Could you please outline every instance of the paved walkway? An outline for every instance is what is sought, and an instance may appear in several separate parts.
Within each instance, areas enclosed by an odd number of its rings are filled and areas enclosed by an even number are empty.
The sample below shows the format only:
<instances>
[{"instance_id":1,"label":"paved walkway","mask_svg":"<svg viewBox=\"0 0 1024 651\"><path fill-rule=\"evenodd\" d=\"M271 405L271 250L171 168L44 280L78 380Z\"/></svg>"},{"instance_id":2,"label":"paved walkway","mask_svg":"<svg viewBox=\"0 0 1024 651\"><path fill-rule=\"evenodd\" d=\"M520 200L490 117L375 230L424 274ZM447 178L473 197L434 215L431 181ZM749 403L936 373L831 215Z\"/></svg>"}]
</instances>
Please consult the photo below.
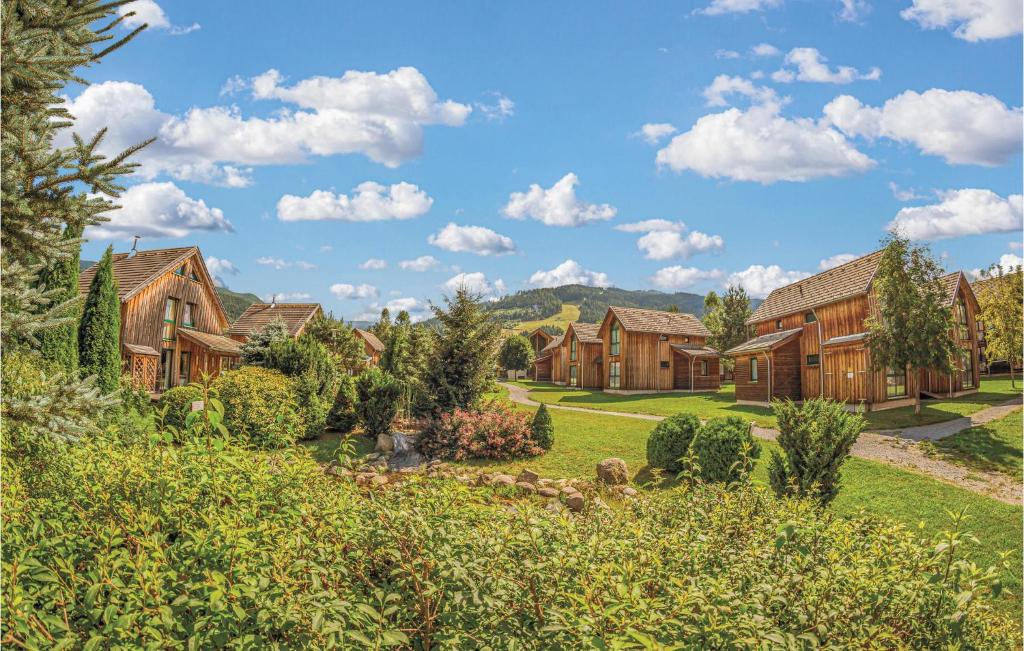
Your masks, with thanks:
<instances>
[{"instance_id":1,"label":"paved walkway","mask_svg":"<svg viewBox=\"0 0 1024 651\"><path fill-rule=\"evenodd\" d=\"M942 439L963 430L1001 418L1022 406L1021 396L1002 404L981 410L970 416L936 424L897 430L863 432L850 450L853 456L881 462L925 474L1007 503L1022 504L1022 485L1003 473L978 471L928 456L917 445L918 441ZM665 417L661 416L547 404L548 408L624 417L652 421L662 421ZM540 403L529 398L528 389L514 384L501 383L508 389L512 402L537 407ZM775 440L779 432L775 429L756 426L752 430L754 435L766 440Z\"/></svg>"}]
</instances>

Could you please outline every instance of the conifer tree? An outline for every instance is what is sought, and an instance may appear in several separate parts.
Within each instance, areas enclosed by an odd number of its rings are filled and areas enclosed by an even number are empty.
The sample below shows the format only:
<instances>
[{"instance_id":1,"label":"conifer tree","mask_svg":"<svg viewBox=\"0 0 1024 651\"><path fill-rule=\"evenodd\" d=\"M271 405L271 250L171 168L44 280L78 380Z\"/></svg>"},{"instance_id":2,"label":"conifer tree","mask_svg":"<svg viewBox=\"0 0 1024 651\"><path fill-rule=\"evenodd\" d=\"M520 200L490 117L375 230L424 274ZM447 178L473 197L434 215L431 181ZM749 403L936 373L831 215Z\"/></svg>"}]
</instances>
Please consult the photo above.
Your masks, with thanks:
<instances>
[{"instance_id":1,"label":"conifer tree","mask_svg":"<svg viewBox=\"0 0 1024 651\"><path fill-rule=\"evenodd\" d=\"M544 450L550 450L554 442L554 429L551 417L544 403L541 403L531 423L531 435L535 443Z\"/></svg>"},{"instance_id":2,"label":"conifer tree","mask_svg":"<svg viewBox=\"0 0 1024 651\"><path fill-rule=\"evenodd\" d=\"M113 271L113 248L109 246L98 264L87 296L79 327L79 358L82 371L84 375L96 375L99 388L106 394L118 390L121 361L119 346L120 318L120 301Z\"/></svg>"},{"instance_id":3,"label":"conifer tree","mask_svg":"<svg viewBox=\"0 0 1024 651\"><path fill-rule=\"evenodd\" d=\"M495 368L500 329L490 315L484 310L479 296L474 295L464 288L459 288L453 297L445 297L445 309L432 304L431 308L440 326L434 333L431 354L426 371L426 386L435 414L448 411L456 407L469 408L477 403L487 388Z\"/></svg>"},{"instance_id":4,"label":"conifer tree","mask_svg":"<svg viewBox=\"0 0 1024 651\"><path fill-rule=\"evenodd\" d=\"M390 315L390 310L386 307L381 310L379 319L374 325L370 327L370 331L377 336L379 340L385 344L390 338L393 326Z\"/></svg>"},{"instance_id":5,"label":"conifer tree","mask_svg":"<svg viewBox=\"0 0 1024 651\"><path fill-rule=\"evenodd\" d=\"M77 246L66 256L56 261L44 270L40 276L40 284L52 293L53 301L66 309L59 315L68 319L65 323L52 328L43 329L39 334L40 352L44 358L54 362L67 373L72 376L78 369L78 324L80 309L79 295L80 255ZM70 225L65 228L63 239L77 241L81 238L81 226Z\"/></svg>"}]
</instances>

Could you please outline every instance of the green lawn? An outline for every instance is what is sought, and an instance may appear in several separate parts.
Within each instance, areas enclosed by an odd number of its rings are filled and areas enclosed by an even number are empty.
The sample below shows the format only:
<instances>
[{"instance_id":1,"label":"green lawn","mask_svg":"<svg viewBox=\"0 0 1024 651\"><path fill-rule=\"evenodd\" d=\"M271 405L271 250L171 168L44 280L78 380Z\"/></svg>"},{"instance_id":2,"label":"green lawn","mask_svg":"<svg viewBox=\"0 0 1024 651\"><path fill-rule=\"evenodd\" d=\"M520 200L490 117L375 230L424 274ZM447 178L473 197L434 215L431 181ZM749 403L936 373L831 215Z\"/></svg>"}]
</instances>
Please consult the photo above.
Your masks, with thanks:
<instances>
[{"instance_id":1,"label":"green lawn","mask_svg":"<svg viewBox=\"0 0 1024 651\"><path fill-rule=\"evenodd\" d=\"M1022 457L1024 453L1022 442L1022 411L1018 409L1009 415L981 426L974 427L949 437L933 442L937 454L949 461L980 470L1001 472L1021 480L1022 476Z\"/></svg>"},{"instance_id":2,"label":"green lawn","mask_svg":"<svg viewBox=\"0 0 1024 651\"><path fill-rule=\"evenodd\" d=\"M982 379L977 393L952 399L922 401L922 413L915 416L913 406L869 413L866 417L871 429L897 429L946 421L969 415L987 407L1000 404L1021 394L1020 381L1016 389L1011 389L1009 378L997 378L993 379Z\"/></svg>"}]
</instances>

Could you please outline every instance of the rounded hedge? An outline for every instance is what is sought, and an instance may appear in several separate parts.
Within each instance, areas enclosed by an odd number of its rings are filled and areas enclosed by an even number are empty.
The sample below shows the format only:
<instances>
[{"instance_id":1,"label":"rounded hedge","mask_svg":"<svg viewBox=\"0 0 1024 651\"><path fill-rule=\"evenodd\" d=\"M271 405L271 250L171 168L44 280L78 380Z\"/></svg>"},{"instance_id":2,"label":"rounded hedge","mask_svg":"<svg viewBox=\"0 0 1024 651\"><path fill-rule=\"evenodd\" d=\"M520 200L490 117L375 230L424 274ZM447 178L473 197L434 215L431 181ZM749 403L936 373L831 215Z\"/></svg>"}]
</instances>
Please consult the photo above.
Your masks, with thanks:
<instances>
[{"instance_id":1,"label":"rounded hedge","mask_svg":"<svg viewBox=\"0 0 1024 651\"><path fill-rule=\"evenodd\" d=\"M197 387L189 385L172 387L163 392L158 402L158 409L165 409L164 424L176 428L180 438L185 429L185 420L191 409L191 403L202 399L202 391Z\"/></svg>"},{"instance_id":2,"label":"rounded hedge","mask_svg":"<svg viewBox=\"0 0 1024 651\"><path fill-rule=\"evenodd\" d=\"M223 373L212 384L225 408L224 424L232 434L260 449L273 449L293 445L304 428L295 399L296 392L293 381L278 371L252 366L245 366L237 370Z\"/></svg>"},{"instance_id":3,"label":"rounded hedge","mask_svg":"<svg viewBox=\"0 0 1024 651\"><path fill-rule=\"evenodd\" d=\"M700 426L699 418L691 414L677 414L667 418L658 424L651 433L647 442L647 460L649 465L655 468L659 468L672 472L680 472L683 467L681 459L686 456L691 442Z\"/></svg>"},{"instance_id":4,"label":"rounded hedge","mask_svg":"<svg viewBox=\"0 0 1024 651\"><path fill-rule=\"evenodd\" d=\"M749 445L747 464L760 455L761 448L759 444L750 434L750 424L735 416L729 417L712 419L702 425L692 440L690 447L700 469L700 478L710 482L729 482L738 480L750 467L743 463L743 450L745 445Z\"/></svg>"}]
</instances>

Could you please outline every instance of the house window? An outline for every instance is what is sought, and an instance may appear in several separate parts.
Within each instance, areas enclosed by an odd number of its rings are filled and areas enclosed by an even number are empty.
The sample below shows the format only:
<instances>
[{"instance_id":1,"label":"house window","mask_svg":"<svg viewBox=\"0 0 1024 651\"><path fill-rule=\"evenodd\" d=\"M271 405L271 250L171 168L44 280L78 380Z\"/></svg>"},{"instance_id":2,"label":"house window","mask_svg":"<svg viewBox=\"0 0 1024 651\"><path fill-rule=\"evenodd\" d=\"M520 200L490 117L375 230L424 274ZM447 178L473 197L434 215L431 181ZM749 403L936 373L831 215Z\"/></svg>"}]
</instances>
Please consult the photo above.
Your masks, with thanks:
<instances>
[{"instance_id":1,"label":"house window","mask_svg":"<svg viewBox=\"0 0 1024 651\"><path fill-rule=\"evenodd\" d=\"M578 366L570 366L569 370L570 374L569 379L569 385L574 387L578 386Z\"/></svg>"},{"instance_id":2,"label":"house window","mask_svg":"<svg viewBox=\"0 0 1024 651\"><path fill-rule=\"evenodd\" d=\"M609 355L620 355L621 335L620 325L617 322L613 322L610 329L610 344Z\"/></svg>"},{"instance_id":3,"label":"house window","mask_svg":"<svg viewBox=\"0 0 1024 651\"><path fill-rule=\"evenodd\" d=\"M194 281L199 282L199 278L196 273L193 270L189 275L190 279Z\"/></svg>"},{"instance_id":4,"label":"house window","mask_svg":"<svg viewBox=\"0 0 1024 651\"><path fill-rule=\"evenodd\" d=\"M577 357L577 340L575 337L571 339L570 346L570 361L576 361Z\"/></svg>"},{"instance_id":5,"label":"house window","mask_svg":"<svg viewBox=\"0 0 1024 651\"><path fill-rule=\"evenodd\" d=\"M959 339L964 340L969 339L968 317L968 313L964 299L961 294L958 299L957 308L957 326Z\"/></svg>"},{"instance_id":6,"label":"house window","mask_svg":"<svg viewBox=\"0 0 1024 651\"><path fill-rule=\"evenodd\" d=\"M758 366L756 357L752 357L750 360L750 382L755 384L758 380Z\"/></svg>"},{"instance_id":7,"label":"house window","mask_svg":"<svg viewBox=\"0 0 1024 651\"><path fill-rule=\"evenodd\" d=\"M621 372L619 362L611 362L609 365L609 388L616 389L620 388L621 378L620 374Z\"/></svg>"},{"instance_id":8,"label":"house window","mask_svg":"<svg viewBox=\"0 0 1024 651\"><path fill-rule=\"evenodd\" d=\"M816 315L812 312L808 312L804 315L805 319L805 323L815 323L817 320Z\"/></svg>"},{"instance_id":9,"label":"house window","mask_svg":"<svg viewBox=\"0 0 1024 651\"><path fill-rule=\"evenodd\" d=\"M889 399L907 397L906 376L906 369L897 370L890 368L886 368L886 398Z\"/></svg>"},{"instance_id":10,"label":"house window","mask_svg":"<svg viewBox=\"0 0 1024 651\"><path fill-rule=\"evenodd\" d=\"M806 364L809 366L815 366L820 364L820 356L817 354L808 354L806 360Z\"/></svg>"},{"instance_id":11,"label":"house window","mask_svg":"<svg viewBox=\"0 0 1024 651\"><path fill-rule=\"evenodd\" d=\"M185 303L182 318L182 326L188 328L194 328L194 317L196 309L196 305L193 303Z\"/></svg>"},{"instance_id":12,"label":"house window","mask_svg":"<svg viewBox=\"0 0 1024 651\"><path fill-rule=\"evenodd\" d=\"M174 271L175 275L184 276L186 271L186 266L187 265L183 264Z\"/></svg>"},{"instance_id":13,"label":"house window","mask_svg":"<svg viewBox=\"0 0 1024 651\"><path fill-rule=\"evenodd\" d=\"M179 378L178 385L181 386L187 385L190 381L190 371L191 353L188 351L183 351L180 353L179 368Z\"/></svg>"},{"instance_id":14,"label":"house window","mask_svg":"<svg viewBox=\"0 0 1024 651\"><path fill-rule=\"evenodd\" d=\"M171 388L171 378L173 361L174 349L165 348L161 350L159 377L159 390L164 391Z\"/></svg>"},{"instance_id":15,"label":"house window","mask_svg":"<svg viewBox=\"0 0 1024 651\"><path fill-rule=\"evenodd\" d=\"M707 360L701 360L700 365L700 376L708 376L708 364Z\"/></svg>"},{"instance_id":16,"label":"house window","mask_svg":"<svg viewBox=\"0 0 1024 651\"><path fill-rule=\"evenodd\" d=\"M783 322L781 319L777 319L775 323L775 326L776 330L782 330L783 328Z\"/></svg>"},{"instance_id":17,"label":"house window","mask_svg":"<svg viewBox=\"0 0 1024 651\"><path fill-rule=\"evenodd\" d=\"M664 368L665 369L670 368L670 365L669 361L663 360L660 363L660 368Z\"/></svg>"},{"instance_id":18,"label":"house window","mask_svg":"<svg viewBox=\"0 0 1024 651\"><path fill-rule=\"evenodd\" d=\"M970 350L966 350L961 353L963 373L962 378L962 387L965 389L974 388L974 371L973 356Z\"/></svg>"},{"instance_id":19,"label":"house window","mask_svg":"<svg viewBox=\"0 0 1024 651\"><path fill-rule=\"evenodd\" d=\"M163 333L162 337L164 341L173 341L175 337L178 312L178 299L169 297L166 301L164 318Z\"/></svg>"}]
</instances>

